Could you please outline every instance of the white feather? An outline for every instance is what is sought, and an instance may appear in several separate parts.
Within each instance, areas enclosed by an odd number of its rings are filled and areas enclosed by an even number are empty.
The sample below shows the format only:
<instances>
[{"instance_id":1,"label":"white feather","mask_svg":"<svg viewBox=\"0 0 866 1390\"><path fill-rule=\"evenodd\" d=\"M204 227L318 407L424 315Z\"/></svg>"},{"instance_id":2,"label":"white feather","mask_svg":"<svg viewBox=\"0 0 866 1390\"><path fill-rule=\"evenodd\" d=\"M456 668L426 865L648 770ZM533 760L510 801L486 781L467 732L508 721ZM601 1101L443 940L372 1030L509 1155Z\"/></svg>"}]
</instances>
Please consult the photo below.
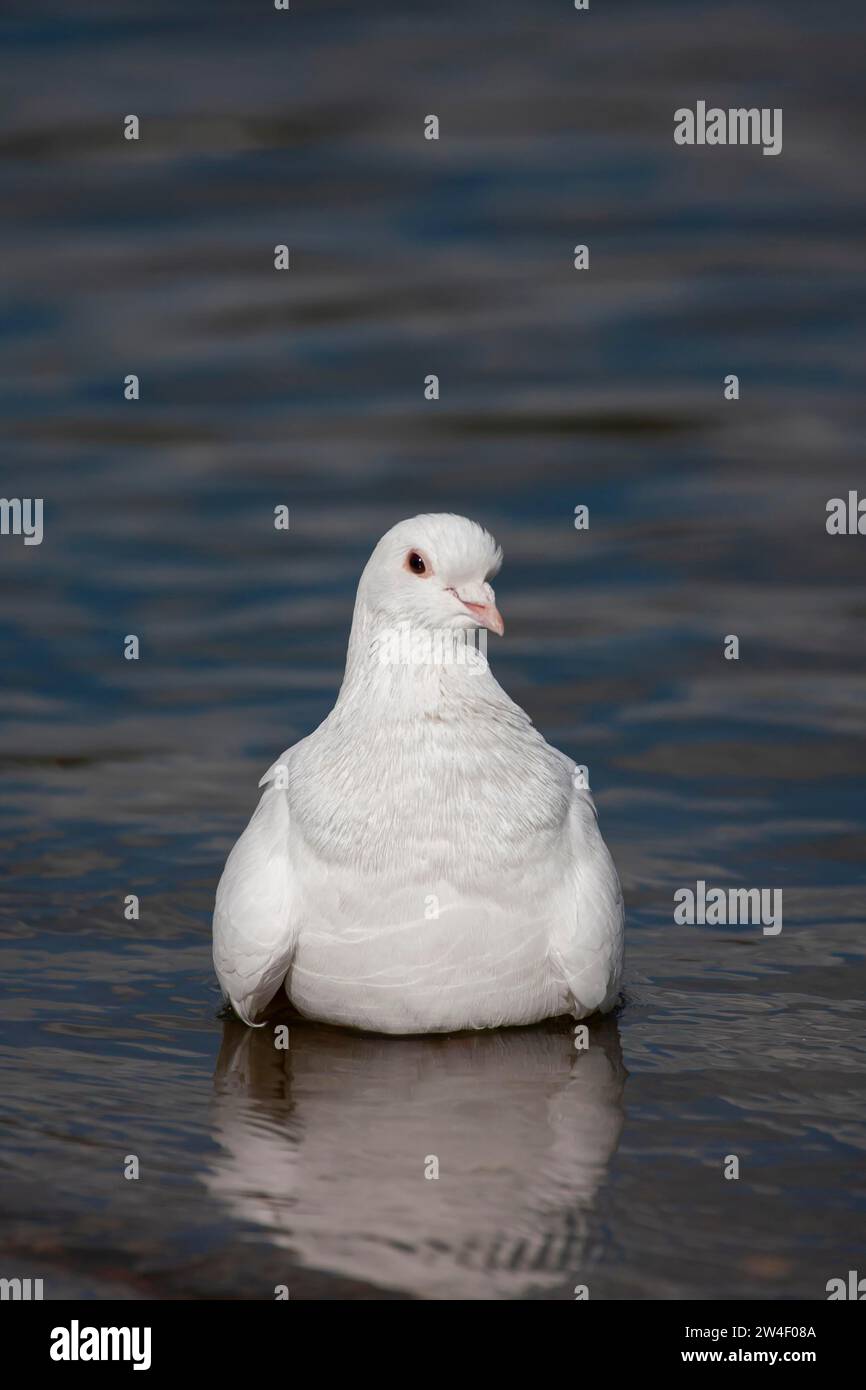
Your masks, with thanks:
<instances>
[{"instance_id":1,"label":"white feather","mask_svg":"<svg viewBox=\"0 0 866 1390\"><path fill-rule=\"evenodd\" d=\"M280 791L270 788L263 795L249 825L232 850L218 886L213 923L214 963L221 986L239 1016L250 1025L258 1012L268 1004L284 980L296 938L296 919L290 910L291 888L286 849L289 833L288 801Z\"/></svg>"}]
</instances>

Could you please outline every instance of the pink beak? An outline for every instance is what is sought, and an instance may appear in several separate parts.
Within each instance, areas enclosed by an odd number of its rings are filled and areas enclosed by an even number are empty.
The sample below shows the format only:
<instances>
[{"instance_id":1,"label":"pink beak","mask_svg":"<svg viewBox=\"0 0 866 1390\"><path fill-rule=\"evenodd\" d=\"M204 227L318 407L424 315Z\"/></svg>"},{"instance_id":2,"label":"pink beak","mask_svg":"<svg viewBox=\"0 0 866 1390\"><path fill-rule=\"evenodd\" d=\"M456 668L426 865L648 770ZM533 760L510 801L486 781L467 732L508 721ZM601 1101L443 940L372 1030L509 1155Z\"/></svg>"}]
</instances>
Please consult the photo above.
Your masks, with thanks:
<instances>
[{"instance_id":1,"label":"pink beak","mask_svg":"<svg viewBox=\"0 0 866 1390\"><path fill-rule=\"evenodd\" d=\"M457 596L466 609L475 617L481 626L501 636L504 634L505 626L504 621L495 603L475 603L464 599L458 594Z\"/></svg>"}]
</instances>

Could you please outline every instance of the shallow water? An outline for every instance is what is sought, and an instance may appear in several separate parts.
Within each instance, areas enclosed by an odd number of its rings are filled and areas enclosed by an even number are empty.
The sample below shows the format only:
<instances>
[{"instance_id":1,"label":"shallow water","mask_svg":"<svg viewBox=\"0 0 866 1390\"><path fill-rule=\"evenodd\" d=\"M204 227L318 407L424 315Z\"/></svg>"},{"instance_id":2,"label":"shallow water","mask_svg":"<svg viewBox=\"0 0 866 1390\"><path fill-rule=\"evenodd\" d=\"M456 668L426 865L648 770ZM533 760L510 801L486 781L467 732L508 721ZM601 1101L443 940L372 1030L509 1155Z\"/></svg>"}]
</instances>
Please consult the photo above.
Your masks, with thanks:
<instances>
[{"instance_id":1,"label":"shallow water","mask_svg":"<svg viewBox=\"0 0 866 1390\"><path fill-rule=\"evenodd\" d=\"M863 188L856 176L864 101L856 43L857 7L663 5L477 7L325 4L254 16L241 3L104 5L6 6L1 37L12 54L1 152L7 196L0 248L11 289L0 325L3 495L45 498L44 544L2 537L0 989L0 1275L44 1277L47 1296L268 1298L284 1283L293 1297L572 1298L579 1283L595 1298L814 1298L863 1259L865 682L862 538L826 536L825 501L862 484ZM577 1053L568 1024L456 1038L383 1040L293 1022L287 1052L219 1017L208 921L216 879L271 760L328 713L339 682L356 579L374 541L395 520L421 510L457 510L488 524L506 550L497 592L509 633L489 648L496 675L552 741L586 766L626 894L628 955L624 1006ZM673 147L672 109L703 95L724 105L784 105L784 155ZM676 926L672 894L696 882L784 890L784 928ZM139 145L119 139L126 112L142 116ZM571 247L591 244L591 273L571 270ZM273 272L273 245L291 244L292 272ZM420 139L428 110L443 120L438 145ZM141 375L142 401L122 400L125 373ZM721 379L739 372L742 400L723 401ZM422 400L427 373L441 373L442 400ZM740 635L740 662L721 659L725 634ZM127 633L141 636L141 661L122 660ZM271 527L278 503L292 508L288 534ZM128 893L140 895L141 921L123 919ZM572 527L577 504L590 506L590 531ZM122 1177L129 1154L142 1163L137 1183ZM726 1155L740 1158L739 1180L723 1178Z\"/></svg>"}]
</instances>

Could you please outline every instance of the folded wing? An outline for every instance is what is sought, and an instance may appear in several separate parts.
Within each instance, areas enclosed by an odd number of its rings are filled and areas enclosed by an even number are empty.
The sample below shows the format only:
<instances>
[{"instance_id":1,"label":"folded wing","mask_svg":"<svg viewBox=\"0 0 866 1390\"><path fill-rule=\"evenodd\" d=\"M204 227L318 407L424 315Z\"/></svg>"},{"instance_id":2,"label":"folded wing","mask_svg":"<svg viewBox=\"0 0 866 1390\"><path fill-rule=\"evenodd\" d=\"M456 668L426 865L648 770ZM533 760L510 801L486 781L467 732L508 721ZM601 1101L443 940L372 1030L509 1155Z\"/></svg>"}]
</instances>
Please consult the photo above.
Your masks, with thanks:
<instances>
[{"instance_id":1,"label":"folded wing","mask_svg":"<svg viewBox=\"0 0 866 1390\"><path fill-rule=\"evenodd\" d=\"M216 972L223 990L239 1017L250 1026L282 985L291 962L296 940L291 919L292 894L288 850L289 819L287 791L277 786L267 787L249 824L229 856L217 890L213 927L213 955Z\"/></svg>"},{"instance_id":2,"label":"folded wing","mask_svg":"<svg viewBox=\"0 0 866 1390\"><path fill-rule=\"evenodd\" d=\"M569 812L565 880L565 907L552 934L550 958L555 973L570 994L574 1016L580 1018L599 1010L607 1013L617 1002L622 972L624 913L622 892L614 864L598 828L595 806L588 790L575 787Z\"/></svg>"}]
</instances>

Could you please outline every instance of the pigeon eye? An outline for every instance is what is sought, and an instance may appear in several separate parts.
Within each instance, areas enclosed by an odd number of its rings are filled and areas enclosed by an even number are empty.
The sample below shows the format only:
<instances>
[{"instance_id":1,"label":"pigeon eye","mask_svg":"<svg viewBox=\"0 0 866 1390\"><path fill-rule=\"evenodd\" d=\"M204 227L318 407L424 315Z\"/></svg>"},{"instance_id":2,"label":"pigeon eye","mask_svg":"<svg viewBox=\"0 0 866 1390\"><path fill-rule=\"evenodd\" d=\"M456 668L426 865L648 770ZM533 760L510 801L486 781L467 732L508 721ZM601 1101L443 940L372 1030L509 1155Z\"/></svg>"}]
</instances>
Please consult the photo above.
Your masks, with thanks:
<instances>
[{"instance_id":1,"label":"pigeon eye","mask_svg":"<svg viewBox=\"0 0 866 1390\"><path fill-rule=\"evenodd\" d=\"M419 576L425 574L427 570L427 566L422 556L417 551L411 551L407 558L407 566L413 573Z\"/></svg>"}]
</instances>

